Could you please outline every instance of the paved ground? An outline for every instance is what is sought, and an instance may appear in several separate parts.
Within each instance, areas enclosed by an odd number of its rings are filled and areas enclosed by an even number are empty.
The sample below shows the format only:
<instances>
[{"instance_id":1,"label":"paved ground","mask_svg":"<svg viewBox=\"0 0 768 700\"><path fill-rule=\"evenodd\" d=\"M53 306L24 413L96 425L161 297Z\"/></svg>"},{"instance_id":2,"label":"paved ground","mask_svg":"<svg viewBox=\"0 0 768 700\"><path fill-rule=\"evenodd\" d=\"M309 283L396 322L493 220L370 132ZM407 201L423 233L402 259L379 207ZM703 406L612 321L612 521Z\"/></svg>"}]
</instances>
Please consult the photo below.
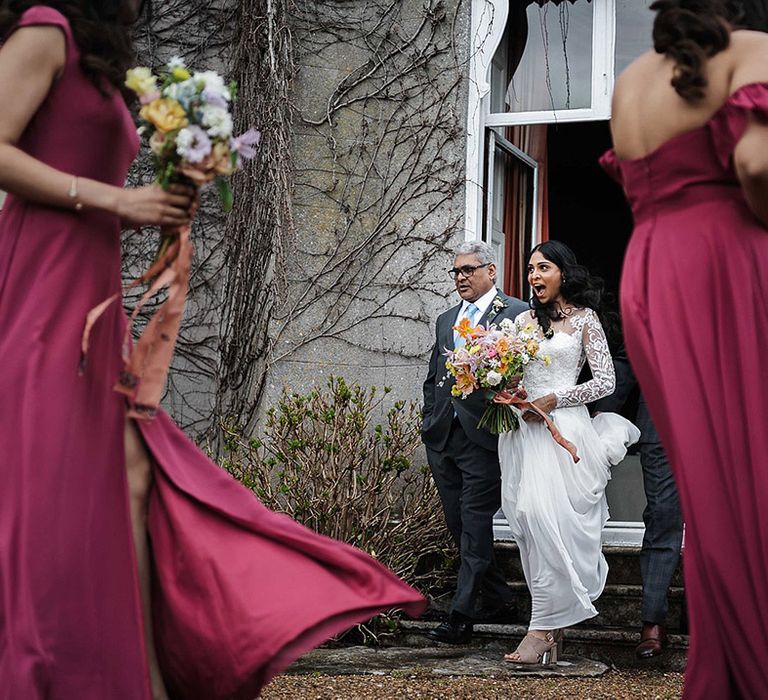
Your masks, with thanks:
<instances>
[{"instance_id":1,"label":"paved ground","mask_svg":"<svg viewBox=\"0 0 768 700\"><path fill-rule=\"evenodd\" d=\"M353 647L344 649L319 649L304 657L283 676L276 679L263 693L264 700L545 700L557 698L584 700L670 700L679 698L682 690L682 674L653 671L615 671L598 662L566 656L557 666L536 670L502 663L494 654L442 647L419 649L402 648L380 649Z\"/></svg>"}]
</instances>

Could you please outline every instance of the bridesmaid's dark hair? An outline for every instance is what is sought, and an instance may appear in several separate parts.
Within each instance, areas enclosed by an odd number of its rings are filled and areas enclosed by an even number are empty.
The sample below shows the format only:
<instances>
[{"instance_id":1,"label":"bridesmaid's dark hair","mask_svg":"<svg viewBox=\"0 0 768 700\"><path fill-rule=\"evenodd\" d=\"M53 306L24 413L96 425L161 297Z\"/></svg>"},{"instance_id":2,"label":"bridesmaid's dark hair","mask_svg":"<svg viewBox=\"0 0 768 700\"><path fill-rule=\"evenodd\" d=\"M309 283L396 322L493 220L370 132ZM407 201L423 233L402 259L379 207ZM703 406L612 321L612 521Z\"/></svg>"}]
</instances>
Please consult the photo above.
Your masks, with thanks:
<instances>
[{"instance_id":1,"label":"bridesmaid's dark hair","mask_svg":"<svg viewBox=\"0 0 768 700\"><path fill-rule=\"evenodd\" d=\"M527 258L537 252L560 269L563 279L560 291L565 300L571 305L582 308L590 308L596 312L610 340L618 331L618 320L615 314L608 313L604 306L604 284L602 279L591 274L587 268L579 263L573 251L565 244L556 240L550 240L534 246ZM552 337L552 322L558 318L558 312L554 300L542 305L536 296L532 295L529 302L533 315L537 320L545 337Z\"/></svg>"},{"instance_id":2,"label":"bridesmaid's dark hair","mask_svg":"<svg viewBox=\"0 0 768 700\"><path fill-rule=\"evenodd\" d=\"M23 12L35 5L46 5L61 12L68 19L81 54L80 63L82 70L103 94L108 94L113 88L120 91L127 97L131 97L124 87L125 72L136 62L131 33L131 24L142 16L148 18L151 14L151 2L139 2L137 16L131 17L130 3L126 0L0 0L0 37L5 36L18 21Z\"/></svg>"},{"instance_id":3,"label":"bridesmaid's dark hair","mask_svg":"<svg viewBox=\"0 0 768 700\"><path fill-rule=\"evenodd\" d=\"M731 29L738 27L765 31L768 27L768 13L763 0L656 0L649 8L657 13L653 27L653 43L656 52L667 56L675 62L675 69L671 83L677 93L687 101L693 102L704 97L707 82L704 72L705 61L729 46Z\"/></svg>"}]
</instances>

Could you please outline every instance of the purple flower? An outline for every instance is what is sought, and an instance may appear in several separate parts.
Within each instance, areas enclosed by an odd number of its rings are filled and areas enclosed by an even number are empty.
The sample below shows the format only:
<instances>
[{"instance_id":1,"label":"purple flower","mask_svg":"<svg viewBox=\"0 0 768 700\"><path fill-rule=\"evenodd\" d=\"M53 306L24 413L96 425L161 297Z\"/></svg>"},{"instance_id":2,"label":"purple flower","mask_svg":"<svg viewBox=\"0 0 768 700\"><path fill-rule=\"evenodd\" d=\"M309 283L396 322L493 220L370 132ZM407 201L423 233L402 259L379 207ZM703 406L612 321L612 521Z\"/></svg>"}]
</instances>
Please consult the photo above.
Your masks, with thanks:
<instances>
[{"instance_id":1,"label":"purple flower","mask_svg":"<svg viewBox=\"0 0 768 700\"><path fill-rule=\"evenodd\" d=\"M201 94L203 100L206 104L224 109L228 109L228 104L224 95L219 91L209 88L205 88Z\"/></svg>"},{"instance_id":2,"label":"purple flower","mask_svg":"<svg viewBox=\"0 0 768 700\"><path fill-rule=\"evenodd\" d=\"M176 137L176 150L179 155L191 163L198 163L211 153L212 147L211 140L203 129L195 125L191 125L180 130Z\"/></svg>"},{"instance_id":3,"label":"purple flower","mask_svg":"<svg viewBox=\"0 0 768 700\"><path fill-rule=\"evenodd\" d=\"M231 138L230 146L231 150L237 153L241 158L248 159L254 157L256 152L254 147L259 143L261 136L260 132L254 129L250 129L239 136Z\"/></svg>"}]
</instances>

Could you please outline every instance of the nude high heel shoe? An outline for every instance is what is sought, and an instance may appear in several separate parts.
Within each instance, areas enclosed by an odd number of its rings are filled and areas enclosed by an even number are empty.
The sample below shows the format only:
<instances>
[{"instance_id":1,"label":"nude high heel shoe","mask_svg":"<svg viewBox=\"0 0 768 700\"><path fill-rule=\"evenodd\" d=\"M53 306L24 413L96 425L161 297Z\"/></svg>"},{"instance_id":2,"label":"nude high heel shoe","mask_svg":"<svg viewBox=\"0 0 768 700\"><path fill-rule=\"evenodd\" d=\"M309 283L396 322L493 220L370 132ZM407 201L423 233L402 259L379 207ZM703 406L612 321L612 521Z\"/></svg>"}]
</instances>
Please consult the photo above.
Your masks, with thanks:
<instances>
[{"instance_id":1,"label":"nude high heel shoe","mask_svg":"<svg viewBox=\"0 0 768 700\"><path fill-rule=\"evenodd\" d=\"M564 629L560 628L552 631L552 635L556 643L557 651L557 657L561 659L563 655L564 639Z\"/></svg>"},{"instance_id":2,"label":"nude high heel shoe","mask_svg":"<svg viewBox=\"0 0 768 700\"><path fill-rule=\"evenodd\" d=\"M530 634L527 634L520 643L513 654L508 654L503 657L504 662L522 664L535 665L539 664L543 665L547 665L556 663L558 659L558 645L556 640L552 633L548 632L545 640ZM520 657L518 659L512 658L515 653Z\"/></svg>"}]
</instances>

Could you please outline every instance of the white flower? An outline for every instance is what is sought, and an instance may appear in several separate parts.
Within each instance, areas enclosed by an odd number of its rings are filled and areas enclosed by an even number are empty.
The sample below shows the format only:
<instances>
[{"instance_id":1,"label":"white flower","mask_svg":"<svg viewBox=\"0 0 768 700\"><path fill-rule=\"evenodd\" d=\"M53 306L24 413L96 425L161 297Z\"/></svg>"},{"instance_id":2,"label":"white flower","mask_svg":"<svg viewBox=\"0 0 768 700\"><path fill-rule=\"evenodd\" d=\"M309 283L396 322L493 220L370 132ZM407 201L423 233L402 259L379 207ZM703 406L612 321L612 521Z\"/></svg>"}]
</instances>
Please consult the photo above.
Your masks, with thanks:
<instances>
[{"instance_id":1,"label":"white flower","mask_svg":"<svg viewBox=\"0 0 768 700\"><path fill-rule=\"evenodd\" d=\"M523 365L527 365L530 360L531 359L529 354L525 352L520 354L520 358L521 356L521 361Z\"/></svg>"},{"instance_id":2,"label":"white flower","mask_svg":"<svg viewBox=\"0 0 768 700\"><path fill-rule=\"evenodd\" d=\"M192 79L201 89L201 91L206 90L210 92L220 94L227 102L231 97L228 86L224 82L223 78L219 74L214 71L201 71L193 74Z\"/></svg>"},{"instance_id":3,"label":"white flower","mask_svg":"<svg viewBox=\"0 0 768 700\"><path fill-rule=\"evenodd\" d=\"M210 136L225 138L230 138L232 134L233 125L231 116L227 110L216 106L206 105L201 110L201 122Z\"/></svg>"},{"instance_id":4,"label":"white flower","mask_svg":"<svg viewBox=\"0 0 768 700\"><path fill-rule=\"evenodd\" d=\"M200 162L211 153L212 147L211 141L203 130L195 125L180 129L176 137L176 150L179 155L191 163L196 163Z\"/></svg>"},{"instance_id":5,"label":"white flower","mask_svg":"<svg viewBox=\"0 0 768 700\"><path fill-rule=\"evenodd\" d=\"M173 55L167 63L167 68L171 71L175 68L179 67L180 68L185 68L186 66L184 59L177 55Z\"/></svg>"},{"instance_id":6,"label":"white flower","mask_svg":"<svg viewBox=\"0 0 768 700\"><path fill-rule=\"evenodd\" d=\"M494 371L489 371L486 376L486 380L489 386L497 386L501 382L503 378L501 374Z\"/></svg>"},{"instance_id":7,"label":"white flower","mask_svg":"<svg viewBox=\"0 0 768 700\"><path fill-rule=\"evenodd\" d=\"M510 332L514 330L514 323L511 319L505 318L500 323L500 329L506 332Z\"/></svg>"}]
</instances>

